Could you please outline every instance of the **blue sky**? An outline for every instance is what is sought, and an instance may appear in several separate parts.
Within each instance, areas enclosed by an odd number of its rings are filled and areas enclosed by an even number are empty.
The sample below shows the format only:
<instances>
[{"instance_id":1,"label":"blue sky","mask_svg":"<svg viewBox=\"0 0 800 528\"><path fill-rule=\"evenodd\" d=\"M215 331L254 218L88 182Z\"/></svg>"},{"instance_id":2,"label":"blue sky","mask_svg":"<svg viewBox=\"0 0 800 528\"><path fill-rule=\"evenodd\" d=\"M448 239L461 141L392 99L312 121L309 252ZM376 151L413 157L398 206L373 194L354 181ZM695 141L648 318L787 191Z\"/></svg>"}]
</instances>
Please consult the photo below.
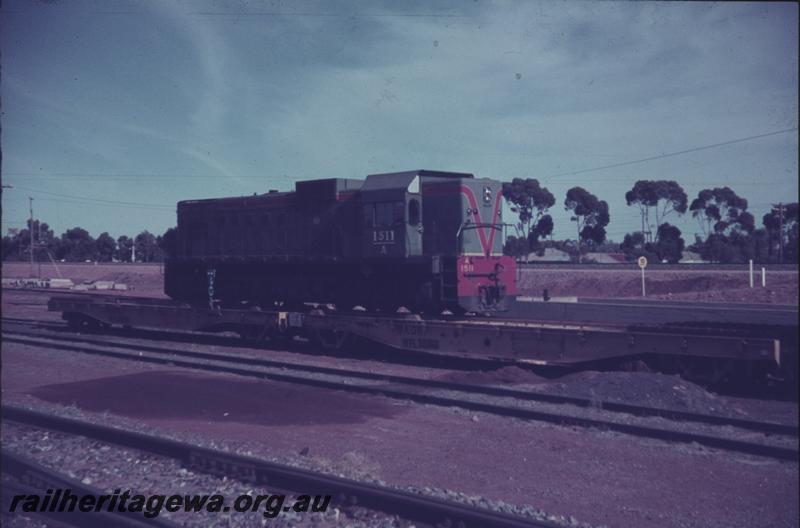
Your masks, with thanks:
<instances>
[{"instance_id":1,"label":"blue sky","mask_svg":"<svg viewBox=\"0 0 800 528\"><path fill-rule=\"evenodd\" d=\"M637 179L676 179L693 198L701 188L727 185L748 199L758 222L772 202L798 200L798 7L795 3L605 2L446 2L58 1L5 1L0 12L3 184L3 230L24 225L32 195L36 215L60 232L77 224L94 234L133 235L145 228L158 234L174 224L174 204L179 200L289 190L297 180L330 177L362 178L371 173L420 168L461 171L502 180L535 176L556 195L556 238L574 236L574 225L562 208L566 189L579 184L611 204L610 238L618 241L641 226L637 209L625 205L624 194ZM585 172L591 169L772 133L767 136L650 161ZM690 215L676 221L688 242L699 229Z\"/></svg>"}]
</instances>

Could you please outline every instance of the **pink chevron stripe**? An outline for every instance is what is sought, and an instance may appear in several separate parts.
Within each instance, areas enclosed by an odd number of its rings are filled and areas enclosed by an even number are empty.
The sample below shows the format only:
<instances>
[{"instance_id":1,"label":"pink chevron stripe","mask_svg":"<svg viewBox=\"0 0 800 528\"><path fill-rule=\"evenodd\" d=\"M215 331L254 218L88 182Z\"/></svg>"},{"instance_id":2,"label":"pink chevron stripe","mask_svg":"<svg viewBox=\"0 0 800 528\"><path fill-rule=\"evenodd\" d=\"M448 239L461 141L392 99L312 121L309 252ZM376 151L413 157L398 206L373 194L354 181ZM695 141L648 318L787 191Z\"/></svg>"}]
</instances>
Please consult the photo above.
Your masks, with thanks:
<instances>
[{"instance_id":1,"label":"pink chevron stripe","mask_svg":"<svg viewBox=\"0 0 800 528\"><path fill-rule=\"evenodd\" d=\"M489 237L488 242L483 226L476 226L479 235L481 246L485 255L491 255L493 247L495 232L494 226L496 222L497 214L500 206L502 195L502 191L498 191L496 195L494 210L493 211ZM461 185L461 192L467 199L472 210L477 211L474 215L476 224L482 224L480 210L478 206L477 201L471 189L465 185Z\"/></svg>"},{"instance_id":2,"label":"pink chevron stripe","mask_svg":"<svg viewBox=\"0 0 800 528\"><path fill-rule=\"evenodd\" d=\"M488 247L488 254L492 254L491 253L493 249L494 238L497 230L494 227L496 223L496 219L498 218L498 212L501 206L502 189L496 193L496 199L492 217Z\"/></svg>"}]
</instances>

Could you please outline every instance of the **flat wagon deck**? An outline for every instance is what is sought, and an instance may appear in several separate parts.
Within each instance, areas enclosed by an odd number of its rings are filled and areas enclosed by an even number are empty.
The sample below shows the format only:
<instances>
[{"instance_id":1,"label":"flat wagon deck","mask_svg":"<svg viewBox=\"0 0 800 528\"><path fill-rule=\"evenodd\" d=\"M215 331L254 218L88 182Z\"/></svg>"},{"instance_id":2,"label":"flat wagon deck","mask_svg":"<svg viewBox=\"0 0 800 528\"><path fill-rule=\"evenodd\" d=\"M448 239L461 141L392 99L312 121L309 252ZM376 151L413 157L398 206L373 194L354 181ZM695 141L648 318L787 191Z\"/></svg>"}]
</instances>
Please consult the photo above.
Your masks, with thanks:
<instances>
[{"instance_id":1,"label":"flat wagon deck","mask_svg":"<svg viewBox=\"0 0 800 528\"><path fill-rule=\"evenodd\" d=\"M71 326L118 326L190 332L233 332L254 341L302 337L332 350L362 342L387 347L398 352L414 351L447 356L542 365L575 366L600 362L655 358L679 363L693 361L718 365L740 365L789 376L796 370L797 358L796 325L783 309L744 315L740 309L734 316L737 321L726 321L724 313L703 316L703 324L697 325L696 317L686 321L672 305L661 308L648 304L649 320L659 323L643 324L625 317L610 323L608 315L590 311L581 303L546 303L536 307L537 317L527 319L441 316L425 318L412 314L378 314L359 312L338 313L310 307L307 312L269 311L252 308L214 308L166 300L131 297L56 295L49 300L48 310L59 312ZM742 319L759 322L743 326ZM612 312L615 305L606 304Z\"/></svg>"}]
</instances>

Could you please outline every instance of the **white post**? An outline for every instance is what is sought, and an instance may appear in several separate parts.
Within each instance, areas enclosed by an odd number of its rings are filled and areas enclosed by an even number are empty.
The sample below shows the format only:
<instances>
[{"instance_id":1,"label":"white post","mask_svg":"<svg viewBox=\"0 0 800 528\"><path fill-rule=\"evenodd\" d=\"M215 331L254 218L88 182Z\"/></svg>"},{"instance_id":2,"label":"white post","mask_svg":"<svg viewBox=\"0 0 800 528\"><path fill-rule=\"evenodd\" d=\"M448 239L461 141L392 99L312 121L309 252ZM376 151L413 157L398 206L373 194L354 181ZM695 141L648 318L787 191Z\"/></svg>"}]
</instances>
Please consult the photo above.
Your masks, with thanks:
<instances>
[{"instance_id":1,"label":"white post","mask_svg":"<svg viewBox=\"0 0 800 528\"><path fill-rule=\"evenodd\" d=\"M35 246L34 237L34 219L32 206L33 198L29 196L30 216L29 228L30 242L30 277L33 278L34 274L34 244Z\"/></svg>"},{"instance_id":2,"label":"white post","mask_svg":"<svg viewBox=\"0 0 800 528\"><path fill-rule=\"evenodd\" d=\"M762 287L765 287L766 285L766 272L765 267L762 267L761 270L761 277Z\"/></svg>"},{"instance_id":3,"label":"white post","mask_svg":"<svg viewBox=\"0 0 800 528\"><path fill-rule=\"evenodd\" d=\"M749 280L750 288L753 288L754 286L753 264L753 260L751 258L749 261Z\"/></svg>"},{"instance_id":4,"label":"white post","mask_svg":"<svg viewBox=\"0 0 800 528\"><path fill-rule=\"evenodd\" d=\"M645 282L645 271L643 267L641 269L642 295L642 297L646 297Z\"/></svg>"}]
</instances>

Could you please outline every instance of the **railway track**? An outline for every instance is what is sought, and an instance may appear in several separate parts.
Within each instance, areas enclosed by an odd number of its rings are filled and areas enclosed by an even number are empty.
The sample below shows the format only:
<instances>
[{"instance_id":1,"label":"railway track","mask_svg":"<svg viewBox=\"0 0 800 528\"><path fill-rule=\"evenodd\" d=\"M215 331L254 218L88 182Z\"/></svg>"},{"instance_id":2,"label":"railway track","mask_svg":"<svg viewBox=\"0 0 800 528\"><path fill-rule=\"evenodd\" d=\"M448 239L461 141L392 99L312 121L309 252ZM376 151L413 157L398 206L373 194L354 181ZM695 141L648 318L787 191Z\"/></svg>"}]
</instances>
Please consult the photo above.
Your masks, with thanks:
<instances>
[{"instance_id":1,"label":"railway track","mask_svg":"<svg viewBox=\"0 0 800 528\"><path fill-rule=\"evenodd\" d=\"M223 360L231 363L275 368L304 372L335 375L391 383L396 383L448 391L455 391L516 399L522 401L569 405L584 408L591 408L643 417L658 417L670 420L739 428L762 433L797 436L800 430L797 426L735 418L644 406L626 403L552 394L487 385L477 385L420 378L321 366L225 353L186 351L173 348L133 343L111 342L83 335L57 335L58 339L63 341L113 347L145 352L170 353L185 357L214 360ZM45 333L11 331L9 335L33 337L55 337ZM54 328L65 329L65 325L53 325Z\"/></svg>"},{"instance_id":2,"label":"railway track","mask_svg":"<svg viewBox=\"0 0 800 528\"><path fill-rule=\"evenodd\" d=\"M649 325L680 322L684 323L708 322L735 325L785 325L796 328L797 323L798 307L794 305L752 304L724 302L701 302L673 301L660 299L576 297L576 302L539 302L524 300L513 302L503 317L514 320L525 319L563 323L575 322L613 324L621 326L636 324ZM6 288L2 290L20 294L28 294L52 296L57 295L86 298L123 298L126 302L161 303L170 304L169 298L157 298L128 294L121 295L119 291L63 291L47 289ZM438 317L445 321L449 316Z\"/></svg>"},{"instance_id":3,"label":"railway track","mask_svg":"<svg viewBox=\"0 0 800 528\"><path fill-rule=\"evenodd\" d=\"M2 482L4 504L9 504L14 495L42 495L44 490L67 489L77 496L85 496L90 495L96 497L104 495L105 491L86 485L75 479L46 467L28 458L3 449L2 454L2 470L5 477ZM96 511L84 516L79 510L74 512L39 512L35 514L48 524L55 521L57 527L65 523L70 526L77 526L91 528L105 528L111 526L123 528L139 528L152 527L170 528L179 526L163 519L148 519L130 512L111 513L106 511Z\"/></svg>"},{"instance_id":4,"label":"railway track","mask_svg":"<svg viewBox=\"0 0 800 528\"><path fill-rule=\"evenodd\" d=\"M54 288L51 288L12 287L4 286L1 291L23 294L38 294L51 296L55 294L65 294L83 296L100 296L104 295L111 296L119 296L124 291L118 290L98 290L88 291ZM125 295L125 297L138 298L133 295Z\"/></svg>"},{"instance_id":5,"label":"railway track","mask_svg":"<svg viewBox=\"0 0 800 528\"><path fill-rule=\"evenodd\" d=\"M543 262L522 262L518 261L517 265L520 269L529 270L555 271L568 273L572 271L633 271L638 273L639 269L635 261L624 263L601 263ZM749 271L746 263L740 264L696 263L662 264L653 262L648 264L648 273L665 271L704 272L726 272L747 274ZM798 273L798 264L766 264L768 273L780 272L785 273ZM757 264L759 272L763 264Z\"/></svg>"},{"instance_id":6,"label":"railway track","mask_svg":"<svg viewBox=\"0 0 800 528\"><path fill-rule=\"evenodd\" d=\"M147 328L101 327L97 328L87 327L79 331L73 330L61 320L41 320L24 318L2 317L3 328L7 328L9 324L19 324L44 329L49 329L59 332L70 332L76 335L108 336L183 344L242 348L254 350L264 350L265 344L277 350L306 351L317 353L321 350L305 340L259 341L237 336L203 332L175 331ZM404 354L391 354L391 362L398 364L405 364L417 366L429 366L433 368L463 369L468 370L479 368L499 368L509 363L492 359L437 356L424 351L404 351ZM340 357L348 357L364 359L365 354L361 351L336 350L335 354ZM388 354L383 354L380 358L388 358ZM330 351L323 352L331 355Z\"/></svg>"},{"instance_id":7,"label":"railway track","mask_svg":"<svg viewBox=\"0 0 800 528\"><path fill-rule=\"evenodd\" d=\"M657 427L647 423L633 423L620 415L598 418L596 411L574 408L573 413L552 408L554 403L585 407L596 407L598 402L495 387L458 384L431 380L282 362L257 358L188 351L129 343L111 343L73 336L45 336L35 333L13 332L4 328L4 340L19 344L160 364L231 374L411 401L418 403L459 408L502 416L562 425L602 429L639 437L679 443L695 443L709 447L786 460L798 460L798 452L796 447L797 427L778 424L663 410L613 402L603 402L609 410L619 413L641 413L645 416L676 419L686 421L671 428ZM692 430L694 426L720 428L727 436ZM766 442L767 438L776 436L779 444ZM756 441L749 439L754 435L765 435Z\"/></svg>"},{"instance_id":8,"label":"railway track","mask_svg":"<svg viewBox=\"0 0 800 528\"><path fill-rule=\"evenodd\" d=\"M226 451L207 448L184 442L52 415L12 406L2 405L2 420L83 437L138 450L175 460L194 471L232 478L255 484L267 484L271 487L298 493L332 495L334 505L344 508L358 506L432 526L520 528L527 527L555 528L560 525L527 517L518 516L461 503L409 492L267 461ZM112 522L106 526L121 524Z\"/></svg>"}]
</instances>

